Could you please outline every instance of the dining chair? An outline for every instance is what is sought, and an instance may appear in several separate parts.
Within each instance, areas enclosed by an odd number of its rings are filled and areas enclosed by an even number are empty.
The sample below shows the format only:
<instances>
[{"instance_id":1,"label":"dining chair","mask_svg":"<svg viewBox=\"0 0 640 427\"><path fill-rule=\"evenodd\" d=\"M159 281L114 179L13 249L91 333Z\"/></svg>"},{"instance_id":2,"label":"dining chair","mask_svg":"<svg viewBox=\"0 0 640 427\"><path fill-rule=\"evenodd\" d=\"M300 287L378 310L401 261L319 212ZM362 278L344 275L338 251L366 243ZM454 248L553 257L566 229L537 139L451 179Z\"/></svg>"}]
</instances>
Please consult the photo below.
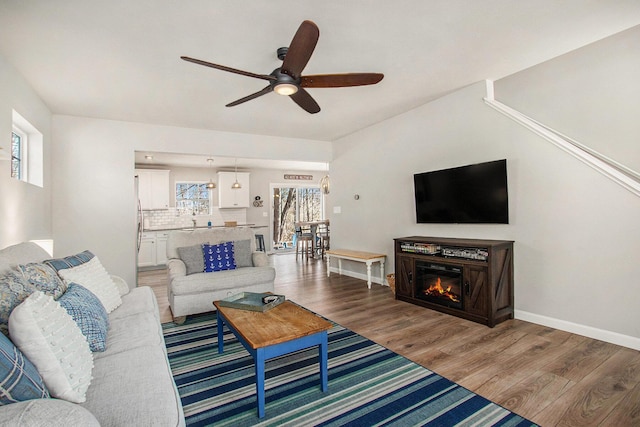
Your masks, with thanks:
<instances>
[{"instance_id":1,"label":"dining chair","mask_svg":"<svg viewBox=\"0 0 640 427\"><path fill-rule=\"evenodd\" d=\"M324 259L325 253L326 250L330 249L330 241L329 224L329 220L326 220L325 222L318 225L318 235L320 239L319 249L322 259Z\"/></svg>"}]
</instances>

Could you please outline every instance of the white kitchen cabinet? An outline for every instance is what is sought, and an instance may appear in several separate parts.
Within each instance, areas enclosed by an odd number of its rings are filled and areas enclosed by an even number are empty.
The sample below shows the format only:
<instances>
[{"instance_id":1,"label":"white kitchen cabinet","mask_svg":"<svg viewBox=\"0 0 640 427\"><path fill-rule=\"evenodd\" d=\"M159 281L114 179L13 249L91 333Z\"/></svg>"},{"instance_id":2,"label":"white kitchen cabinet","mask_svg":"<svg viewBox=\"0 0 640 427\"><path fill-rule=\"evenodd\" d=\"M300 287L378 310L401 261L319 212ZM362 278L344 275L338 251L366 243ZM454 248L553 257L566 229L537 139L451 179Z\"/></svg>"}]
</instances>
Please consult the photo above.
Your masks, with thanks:
<instances>
[{"instance_id":1,"label":"white kitchen cabinet","mask_svg":"<svg viewBox=\"0 0 640 427\"><path fill-rule=\"evenodd\" d=\"M241 185L241 189L232 189L231 186L236 180L236 172L226 172L220 171L218 174L218 181L217 185L218 191L218 198L219 208L248 208L250 205L250 180L249 182L250 172L237 172L237 180Z\"/></svg>"},{"instance_id":2,"label":"white kitchen cabinet","mask_svg":"<svg viewBox=\"0 0 640 427\"><path fill-rule=\"evenodd\" d=\"M138 267L144 267L155 266L156 260L156 240L155 233L147 233L142 234L139 252L138 253Z\"/></svg>"},{"instance_id":3,"label":"white kitchen cabinet","mask_svg":"<svg viewBox=\"0 0 640 427\"><path fill-rule=\"evenodd\" d=\"M135 171L138 176L138 197L143 210L169 209L170 170L142 169L136 169Z\"/></svg>"},{"instance_id":4,"label":"white kitchen cabinet","mask_svg":"<svg viewBox=\"0 0 640 427\"><path fill-rule=\"evenodd\" d=\"M138 255L138 267L150 267L162 265L165 265L167 261L166 249L167 243L168 232L143 232L141 240L140 249Z\"/></svg>"},{"instance_id":5,"label":"white kitchen cabinet","mask_svg":"<svg viewBox=\"0 0 640 427\"><path fill-rule=\"evenodd\" d=\"M167 262L167 255L166 251L167 245L168 232L156 232L156 256L155 265L165 265Z\"/></svg>"}]
</instances>

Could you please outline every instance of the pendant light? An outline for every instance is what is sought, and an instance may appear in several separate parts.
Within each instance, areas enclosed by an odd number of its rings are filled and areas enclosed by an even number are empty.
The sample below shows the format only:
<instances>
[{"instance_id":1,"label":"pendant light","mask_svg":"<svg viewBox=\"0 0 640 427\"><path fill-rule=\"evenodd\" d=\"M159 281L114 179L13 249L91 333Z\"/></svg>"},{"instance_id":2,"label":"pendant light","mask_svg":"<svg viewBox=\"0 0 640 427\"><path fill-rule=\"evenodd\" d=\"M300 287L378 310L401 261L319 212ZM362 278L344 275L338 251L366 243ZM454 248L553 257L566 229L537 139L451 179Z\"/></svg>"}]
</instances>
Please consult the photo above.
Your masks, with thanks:
<instances>
[{"instance_id":1,"label":"pendant light","mask_svg":"<svg viewBox=\"0 0 640 427\"><path fill-rule=\"evenodd\" d=\"M209 179L211 180L207 183L206 188L209 189L214 189L216 188L216 184L212 181L212 178ZM210 169L212 167L213 159L214 158L208 158L207 161L209 164Z\"/></svg>"},{"instance_id":2,"label":"pendant light","mask_svg":"<svg viewBox=\"0 0 640 427\"><path fill-rule=\"evenodd\" d=\"M231 189L241 189L242 187L237 178L237 157L235 160L235 182L232 184Z\"/></svg>"},{"instance_id":3,"label":"pendant light","mask_svg":"<svg viewBox=\"0 0 640 427\"><path fill-rule=\"evenodd\" d=\"M330 193L330 180L328 172L329 166L327 162L327 174L321 179L319 184L322 192L325 195Z\"/></svg>"}]
</instances>

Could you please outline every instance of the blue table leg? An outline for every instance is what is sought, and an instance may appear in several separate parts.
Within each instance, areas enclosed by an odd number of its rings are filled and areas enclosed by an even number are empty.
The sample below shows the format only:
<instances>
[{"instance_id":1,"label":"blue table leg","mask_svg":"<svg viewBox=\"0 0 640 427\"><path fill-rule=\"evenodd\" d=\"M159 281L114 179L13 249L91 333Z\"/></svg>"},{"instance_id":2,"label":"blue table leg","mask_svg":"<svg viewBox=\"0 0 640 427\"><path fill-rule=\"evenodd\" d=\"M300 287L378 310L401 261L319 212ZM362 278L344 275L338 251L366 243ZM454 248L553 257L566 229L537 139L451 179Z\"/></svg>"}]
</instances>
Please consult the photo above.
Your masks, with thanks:
<instances>
[{"instance_id":1,"label":"blue table leg","mask_svg":"<svg viewBox=\"0 0 640 427\"><path fill-rule=\"evenodd\" d=\"M258 417L260 418L264 417L265 411L265 357L264 350L265 349L261 348L256 350L255 357L256 387L258 407Z\"/></svg>"},{"instance_id":2,"label":"blue table leg","mask_svg":"<svg viewBox=\"0 0 640 427\"><path fill-rule=\"evenodd\" d=\"M217 311L217 321L218 343L218 351L220 354L223 353L224 346L223 333L223 318L220 313L221 312Z\"/></svg>"},{"instance_id":3,"label":"blue table leg","mask_svg":"<svg viewBox=\"0 0 640 427\"><path fill-rule=\"evenodd\" d=\"M321 380L321 388L322 392L327 392L328 388L328 336L326 331L321 332L321 341L319 347L320 370Z\"/></svg>"}]
</instances>

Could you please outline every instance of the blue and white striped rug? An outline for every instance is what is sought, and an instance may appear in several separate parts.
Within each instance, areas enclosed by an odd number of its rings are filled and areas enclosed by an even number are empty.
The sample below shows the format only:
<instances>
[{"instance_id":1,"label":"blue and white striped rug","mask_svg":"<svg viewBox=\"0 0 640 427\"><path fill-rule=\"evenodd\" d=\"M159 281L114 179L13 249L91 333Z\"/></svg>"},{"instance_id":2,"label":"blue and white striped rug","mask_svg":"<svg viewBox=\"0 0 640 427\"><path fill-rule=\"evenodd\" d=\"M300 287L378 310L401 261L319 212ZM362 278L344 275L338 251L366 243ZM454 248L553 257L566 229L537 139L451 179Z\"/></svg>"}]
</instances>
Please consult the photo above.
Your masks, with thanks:
<instances>
[{"instance_id":1,"label":"blue and white striped rug","mask_svg":"<svg viewBox=\"0 0 640 427\"><path fill-rule=\"evenodd\" d=\"M230 332L224 329L225 352L217 354L217 331L215 314L209 314L190 316L184 325L169 323L163 324L164 336L173 373L182 401L188 426L218 425L227 426L271 425L276 426L373 426L378 425L401 426L531 426L535 424L472 392L337 324L329 332L329 392L322 393L319 386L318 349L305 350L268 361L266 367L266 402L265 417L260 420L257 416L253 359Z\"/></svg>"}]
</instances>

